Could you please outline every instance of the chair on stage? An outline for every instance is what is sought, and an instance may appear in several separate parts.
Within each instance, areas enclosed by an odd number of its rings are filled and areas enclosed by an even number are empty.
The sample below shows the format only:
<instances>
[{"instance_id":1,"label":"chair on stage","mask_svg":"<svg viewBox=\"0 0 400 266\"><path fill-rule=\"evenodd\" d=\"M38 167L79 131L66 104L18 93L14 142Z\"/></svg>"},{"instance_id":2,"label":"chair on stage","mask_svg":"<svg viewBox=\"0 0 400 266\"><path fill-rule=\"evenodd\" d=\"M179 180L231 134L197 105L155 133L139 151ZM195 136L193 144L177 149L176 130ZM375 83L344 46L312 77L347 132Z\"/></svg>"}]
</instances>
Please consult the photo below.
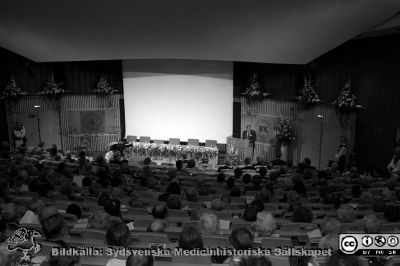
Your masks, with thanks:
<instances>
[{"instance_id":1,"label":"chair on stage","mask_svg":"<svg viewBox=\"0 0 400 266\"><path fill-rule=\"evenodd\" d=\"M206 140L205 145L207 147L216 147L217 145L217 141L215 140Z\"/></svg>"},{"instance_id":2,"label":"chair on stage","mask_svg":"<svg viewBox=\"0 0 400 266\"><path fill-rule=\"evenodd\" d=\"M146 136L141 136L140 138L140 142L143 143L150 143L150 137Z\"/></svg>"},{"instance_id":3,"label":"chair on stage","mask_svg":"<svg viewBox=\"0 0 400 266\"><path fill-rule=\"evenodd\" d=\"M127 141L132 143L136 142L137 138L137 136L128 135L126 138Z\"/></svg>"},{"instance_id":4,"label":"chair on stage","mask_svg":"<svg viewBox=\"0 0 400 266\"><path fill-rule=\"evenodd\" d=\"M164 144L164 140L155 139L154 141L153 139L153 143L158 144Z\"/></svg>"},{"instance_id":5,"label":"chair on stage","mask_svg":"<svg viewBox=\"0 0 400 266\"><path fill-rule=\"evenodd\" d=\"M188 139L188 145L195 146L199 146L199 139Z\"/></svg>"},{"instance_id":6,"label":"chair on stage","mask_svg":"<svg viewBox=\"0 0 400 266\"><path fill-rule=\"evenodd\" d=\"M169 144L172 145L180 145L180 139L178 138L169 138Z\"/></svg>"}]
</instances>

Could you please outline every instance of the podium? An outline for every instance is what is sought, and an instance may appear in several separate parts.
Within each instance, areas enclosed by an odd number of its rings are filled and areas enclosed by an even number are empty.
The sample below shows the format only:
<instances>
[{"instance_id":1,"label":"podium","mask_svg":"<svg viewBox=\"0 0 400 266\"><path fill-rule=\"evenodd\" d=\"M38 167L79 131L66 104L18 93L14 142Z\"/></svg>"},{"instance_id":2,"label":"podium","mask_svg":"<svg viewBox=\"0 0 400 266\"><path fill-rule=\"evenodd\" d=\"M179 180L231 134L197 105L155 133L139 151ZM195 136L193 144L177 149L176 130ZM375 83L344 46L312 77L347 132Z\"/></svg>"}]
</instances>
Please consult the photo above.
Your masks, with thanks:
<instances>
[{"instance_id":1,"label":"podium","mask_svg":"<svg viewBox=\"0 0 400 266\"><path fill-rule=\"evenodd\" d=\"M238 156L239 159L243 160L247 157L248 157L252 158L253 152L253 145L251 145L247 139L240 139L231 137L227 137L227 142L228 146L229 144L237 150Z\"/></svg>"}]
</instances>

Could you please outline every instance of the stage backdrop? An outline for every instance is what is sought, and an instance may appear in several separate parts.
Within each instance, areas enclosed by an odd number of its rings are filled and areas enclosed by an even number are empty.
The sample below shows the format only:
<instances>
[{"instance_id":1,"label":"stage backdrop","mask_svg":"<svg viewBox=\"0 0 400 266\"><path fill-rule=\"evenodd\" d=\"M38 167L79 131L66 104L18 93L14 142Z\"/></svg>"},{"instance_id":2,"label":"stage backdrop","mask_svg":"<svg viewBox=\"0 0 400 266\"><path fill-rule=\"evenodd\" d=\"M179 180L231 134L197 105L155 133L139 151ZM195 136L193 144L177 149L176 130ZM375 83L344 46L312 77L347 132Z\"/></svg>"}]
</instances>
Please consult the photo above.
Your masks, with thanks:
<instances>
[{"instance_id":1,"label":"stage backdrop","mask_svg":"<svg viewBox=\"0 0 400 266\"><path fill-rule=\"evenodd\" d=\"M10 136L12 136L11 130L15 124L16 120L20 120L26 127L28 146L36 146L39 141L39 128L41 135L41 139L46 142L45 148L49 148L51 144L56 144L59 149L75 151L78 147L89 146L88 152L97 152L106 150L108 143L119 139L121 130L120 123L119 100L121 96L117 94L109 96L83 95L63 95L59 101L51 100L44 97L35 96L25 97L19 100L7 102L8 123L10 126ZM35 105L41 108L34 108Z\"/></svg>"},{"instance_id":2,"label":"stage backdrop","mask_svg":"<svg viewBox=\"0 0 400 266\"><path fill-rule=\"evenodd\" d=\"M278 118L291 120L294 127L295 140L289 147L289 158L295 165L306 157L311 158L313 165L319 168L323 168L328 165L328 161L333 159L340 143L340 136L346 136L348 140L348 147L349 153L353 150L354 144L356 115L354 113L350 114L341 114L336 111L333 105L318 105L312 108L305 109L297 102L269 99L260 102L248 103L243 97L237 97L233 100L241 104L241 132L245 130L248 124L257 132L257 139L255 149L255 156L260 156L269 161L274 159L278 149L274 126Z\"/></svg>"}]
</instances>

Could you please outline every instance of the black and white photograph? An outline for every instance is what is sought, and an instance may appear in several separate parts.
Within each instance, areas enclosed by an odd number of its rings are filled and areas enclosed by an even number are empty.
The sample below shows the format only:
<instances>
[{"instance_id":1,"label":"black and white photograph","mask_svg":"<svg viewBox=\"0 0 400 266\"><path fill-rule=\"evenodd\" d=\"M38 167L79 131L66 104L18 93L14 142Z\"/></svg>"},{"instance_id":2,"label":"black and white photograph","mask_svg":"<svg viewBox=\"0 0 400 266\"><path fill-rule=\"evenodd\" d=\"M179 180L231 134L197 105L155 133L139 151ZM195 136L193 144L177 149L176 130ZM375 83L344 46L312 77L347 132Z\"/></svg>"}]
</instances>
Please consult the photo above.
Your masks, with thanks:
<instances>
[{"instance_id":1,"label":"black and white photograph","mask_svg":"<svg viewBox=\"0 0 400 266\"><path fill-rule=\"evenodd\" d=\"M252 0L248 1L128 0L56 0L1 0L0 5L0 207L0 266L348 266L400 266L400 0Z\"/></svg>"}]
</instances>

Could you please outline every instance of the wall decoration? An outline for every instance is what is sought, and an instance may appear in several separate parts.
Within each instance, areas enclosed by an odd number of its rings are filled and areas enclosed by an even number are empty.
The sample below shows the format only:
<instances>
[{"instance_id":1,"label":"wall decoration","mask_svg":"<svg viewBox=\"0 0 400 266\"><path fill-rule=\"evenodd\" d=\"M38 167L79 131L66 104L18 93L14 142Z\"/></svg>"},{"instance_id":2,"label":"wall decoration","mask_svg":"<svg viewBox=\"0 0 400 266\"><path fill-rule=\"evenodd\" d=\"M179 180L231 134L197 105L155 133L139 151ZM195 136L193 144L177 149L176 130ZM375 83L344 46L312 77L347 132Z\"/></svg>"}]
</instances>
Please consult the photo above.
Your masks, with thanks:
<instances>
[{"instance_id":1,"label":"wall decoration","mask_svg":"<svg viewBox=\"0 0 400 266\"><path fill-rule=\"evenodd\" d=\"M104 75L102 75L96 85L96 88L92 92L98 95L109 95L113 94L118 93L118 90L115 90L113 86L108 82Z\"/></svg>"},{"instance_id":2,"label":"wall decoration","mask_svg":"<svg viewBox=\"0 0 400 266\"><path fill-rule=\"evenodd\" d=\"M299 97L297 97L298 99L304 106L309 107L313 106L321 102L321 101L314 88L312 84L312 82L311 78L306 78L305 76L304 80L304 84Z\"/></svg>"},{"instance_id":3,"label":"wall decoration","mask_svg":"<svg viewBox=\"0 0 400 266\"><path fill-rule=\"evenodd\" d=\"M248 100L248 102L256 101L260 101L271 96L271 94L258 82L257 75L258 74L254 73L250 80L250 82L244 93L241 94Z\"/></svg>"},{"instance_id":4,"label":"wall decoration","mask_svg":"<svg viewBox=\"0 0 400 266\"><path fill-rule=\"evenodd\" d=\"M17 99L27 94L24 92L18 87L15 79L13 78L11 78L3 92L2 95L5 99L11 99L9 100Z\"/></svg>"},{"instance_id":5,"label":"wall decoration","mask_svg":"<svg viewBox=\"0 0 400 266\"><path fill-rule=\"evenodd\" d=\"M356 103L356 96L351 92L352 86L351 79L349 79L341 90L339 94L337 99L333 103L337 109L338 110L344 112L350 112L362 108L362 106L357 104Z\"/></svg>"},{"instance_id":6,"label":"wall decoration","mask_svg":"<svg viewBox=\"0 0 400 266\"><path fill-rule=\"evenodd\" d=\"M87 134L87 133L91 134L93 133L104 132L105 124L105 111L103 110L96 110L94 111L82 111L81 110L80 115L81 133Z\"/></svg>"},{"instance_id":7,"label":"wall decoration","mask_svg":"<svg viewBox=\"0 0 400 266\"><path fill-rule=\"evenodd\" d=\"M64 95L65 91L61 86L64 84L62 83L56 83L54 80L54 76L52 72L49 76L48 80L45 85L42 91L38 93L40 94L38 95L42 95L53 98L59 98L63 93Z\"/></svg>"}]
</instances>

